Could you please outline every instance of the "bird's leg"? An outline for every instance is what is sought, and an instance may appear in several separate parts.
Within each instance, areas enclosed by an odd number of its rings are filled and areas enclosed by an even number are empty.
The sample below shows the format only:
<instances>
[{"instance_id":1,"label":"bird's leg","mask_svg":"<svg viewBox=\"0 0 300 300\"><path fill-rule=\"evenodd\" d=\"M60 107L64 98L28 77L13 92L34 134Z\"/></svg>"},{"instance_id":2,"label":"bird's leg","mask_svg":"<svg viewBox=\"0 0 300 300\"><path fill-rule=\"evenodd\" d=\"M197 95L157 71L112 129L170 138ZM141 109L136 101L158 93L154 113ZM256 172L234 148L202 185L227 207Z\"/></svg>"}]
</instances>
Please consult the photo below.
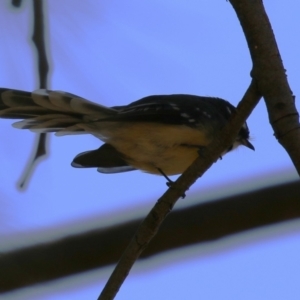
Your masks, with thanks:
<instances>
[{"instance_id":1,"label":"bird's leg","mask_svg":"<svg viewBox=\"0 0 300 300\"><path fill-rule=\"evenodd\" d=\"M162 176L164 176L167 181L167 183L166 183L169 188L174 182L162 171L159 167L158 170Z\"/></svg>"},{"instance_id":2,"label":"bird's leg","mask_svg":"<svg viewBox=\"0 0 300 300\"><path fill-rule=\"evenodd\" d=\"M205 156L205 152L206 148L205 146L199 146L197 147L198 149L198 154L200 157L204 157Z\"/></svg>"},{"instance_id":3,"label":"bird's leg","mask_svg":"<svg viewBox=\"0 0 300 300\"><path fill-rule=\"evenodd\" d=\"M173 181L159 168L157 168L161 175L164 176L167 181L166 184L169 188L173 188L172 187L174 183L174 181ZM181 196L182 198L183 200L186 196L185 193Z\"/></svg>"}]
</instances>

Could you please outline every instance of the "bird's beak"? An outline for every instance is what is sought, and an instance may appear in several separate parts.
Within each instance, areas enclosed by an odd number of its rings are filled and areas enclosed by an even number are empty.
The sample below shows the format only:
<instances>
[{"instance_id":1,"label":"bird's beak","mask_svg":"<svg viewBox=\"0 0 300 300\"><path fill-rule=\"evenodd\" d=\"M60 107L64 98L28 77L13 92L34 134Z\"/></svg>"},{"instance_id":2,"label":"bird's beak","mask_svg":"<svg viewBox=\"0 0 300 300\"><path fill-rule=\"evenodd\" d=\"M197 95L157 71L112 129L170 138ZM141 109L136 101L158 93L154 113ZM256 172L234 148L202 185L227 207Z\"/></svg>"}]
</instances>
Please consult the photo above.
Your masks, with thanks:
<instances>
[{"instance_id":1,"label":"bird's beak","mask_svg":"<svg viewBox=\"0 0 300 300\"><path fill-rule=\"evenodd\" d=\"M253 145L248 141L250 140L244 139L242 141L241 139L241 144L247 147L248 148L253 150L254 152L255 149Z\"/></svg>"}]
</instances>

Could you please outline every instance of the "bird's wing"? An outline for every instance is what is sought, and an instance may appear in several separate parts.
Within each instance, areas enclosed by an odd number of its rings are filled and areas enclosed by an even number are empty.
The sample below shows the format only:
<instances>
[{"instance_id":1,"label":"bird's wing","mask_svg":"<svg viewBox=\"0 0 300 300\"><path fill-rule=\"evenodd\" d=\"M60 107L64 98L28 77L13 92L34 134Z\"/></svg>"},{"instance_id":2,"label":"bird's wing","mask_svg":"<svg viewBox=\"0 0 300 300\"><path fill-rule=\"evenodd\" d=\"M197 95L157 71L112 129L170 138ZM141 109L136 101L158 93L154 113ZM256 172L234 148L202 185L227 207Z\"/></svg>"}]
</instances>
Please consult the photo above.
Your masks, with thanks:
<instances>
[{"instance_id":1,"label":"bird's wing","mask_svg":"<svg viewBox=\"0 0 300 300\"><path fill-rule=\"evenodd\" d=\"M175 94L177 95L158 95L146 97L132 103L126 106L112 107L119 112L118 113L104 120L130 122L155 122L169 124L182 125L182 124L193 127L204 124L208 121L218 120L222 123L221 126L223 126L225 121L223 114L219 110L217 105L215 105L215 101L226 101L221 99L187 95ZM230 109L234 110L234 107L228 103ZM227 112L229 118L231 112Z\"/></svg>"},{"instance_id":2,"label":"bird's wing","mask_svg":"<svg viewBox=\"0 0 300 300\"><path fill-rule=\"evenodd\" d=\"M80 168L97 168L98 172L103 173L119 173L134 170L136 169L130 166L126 163L126 161L122 158L122 154L117 151L114 147L108 144L104 144L98 149L81 153L76 156L71 164L73 167Z\"/></svg>"}]
</instances>

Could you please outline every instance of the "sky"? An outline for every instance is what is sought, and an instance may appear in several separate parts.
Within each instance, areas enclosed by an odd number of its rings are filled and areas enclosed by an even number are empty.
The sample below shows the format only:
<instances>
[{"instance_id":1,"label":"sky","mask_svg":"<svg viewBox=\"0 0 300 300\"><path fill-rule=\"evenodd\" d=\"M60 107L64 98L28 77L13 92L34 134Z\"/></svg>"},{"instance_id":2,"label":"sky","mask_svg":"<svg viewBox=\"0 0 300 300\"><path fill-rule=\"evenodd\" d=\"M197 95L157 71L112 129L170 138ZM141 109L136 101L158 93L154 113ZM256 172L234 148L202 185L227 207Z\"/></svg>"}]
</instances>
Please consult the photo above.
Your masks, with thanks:
<instances>
[{"instance_id":1,"label":"sky","mask_svg":"<svg viewBox=\"0 0 300 300\"><path fill-rule=\"evenodd\" d=\"M229 1L190 0L142 1L133 0L121 1L64 0L60 1L45 1L48 44L47 48L51 64L50 89L66 91L108 106L123 105L149 95L183 93L224 98L236 106L250 82L251 61L243 33ZM100 174L92 169L75 169L70 166L72 159L80 152L98 148L101 142L91 136L51 137L49 158L38 165L26 190L17 190L16 184L28 160L35 137L33 133L12 128L10 120L0 120L0 206L0 249L36 242L42 237L60 227L62 233L84 223L87 228L119 222L135 215L144 215L166 189L165 181L162 177L146 174L138 171L111 175ZM295 221L270 228L253 231L207 245L175 251L168 259L162 255L137 264L116 299L143 299L164 298L181 299L189 291L191 299L199 299L200 295L206 299L283 299L299 299L300 293L296 281L300 274L298 254L300 247L299 223ZM242 146L219 161L188 191L186 200L175 207L180 207L224 195L296 179L297 175L288 156L275 139L268 121L265 105L262 100L248 120L254 152ZM32 2L26 0L20 9L11 8L9 0L2 0L0 4L0 64L0 86L30 91L37 88L35 50L32 45ZM287 3L269 0L264 2L277 40L292 91L297 97L299 93L300 7L299 1L291 0ZM39 287L26 290L29 299L55 300L62 299L92 299L96 297L110 272L109 269L76 276ZM145 294L132 297L137 285ZM5 295L6 299L18 299L18 292ZM203 255L201 247L208 249Z\"/></svg>"}]
</instances>

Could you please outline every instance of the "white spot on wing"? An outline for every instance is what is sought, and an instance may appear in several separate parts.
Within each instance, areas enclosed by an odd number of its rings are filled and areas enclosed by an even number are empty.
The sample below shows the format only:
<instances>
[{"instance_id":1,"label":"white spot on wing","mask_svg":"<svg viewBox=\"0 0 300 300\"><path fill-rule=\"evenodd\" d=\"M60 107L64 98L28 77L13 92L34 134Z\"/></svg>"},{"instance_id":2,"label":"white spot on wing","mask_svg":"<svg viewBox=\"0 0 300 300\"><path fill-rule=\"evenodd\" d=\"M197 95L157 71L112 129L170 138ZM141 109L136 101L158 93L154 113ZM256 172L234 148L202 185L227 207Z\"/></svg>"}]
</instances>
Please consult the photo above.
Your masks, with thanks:
<instances>
[{"instance_id":1,"label":"white spot on wing","mask_svg":"<svg viewBox=\"0 0 300 300\"><path fill-rule=\"evenodd\" d=\"M207 118L211 118L211 116L208 112L204 111L203 112L202 111L203 115L207 117Z\"/></svg>"},{"instance_id":2,"label":"white spot on wing","mask_svg":"<svg viewBox=\"0 0 300 300\"><path fill-rule=\"evenodd\" d=\"M174 103L170 103L170 106L175 110L180 110L178 106Z\"/></svg>"},{"instance_id":3,"label":"white spot on wing","mask_svg":"<svg viewBox=\"0 0 300 300\"><path fill-rule=\"evenodd\" d=\"M181 113L181 116L185 118L190 118L190 116L189 115L185 113Z\"/></svg>"},{"instance_id":4,"label":"white spot on wing","mask_svg":"<svg viewBox=\"0 0 300 300\"><path fill-rule=\"evenodd\" d=\"M232 111L227 105L226 108L230 115L231 113L232 115Z\"/></svg>"}]
</instances>

